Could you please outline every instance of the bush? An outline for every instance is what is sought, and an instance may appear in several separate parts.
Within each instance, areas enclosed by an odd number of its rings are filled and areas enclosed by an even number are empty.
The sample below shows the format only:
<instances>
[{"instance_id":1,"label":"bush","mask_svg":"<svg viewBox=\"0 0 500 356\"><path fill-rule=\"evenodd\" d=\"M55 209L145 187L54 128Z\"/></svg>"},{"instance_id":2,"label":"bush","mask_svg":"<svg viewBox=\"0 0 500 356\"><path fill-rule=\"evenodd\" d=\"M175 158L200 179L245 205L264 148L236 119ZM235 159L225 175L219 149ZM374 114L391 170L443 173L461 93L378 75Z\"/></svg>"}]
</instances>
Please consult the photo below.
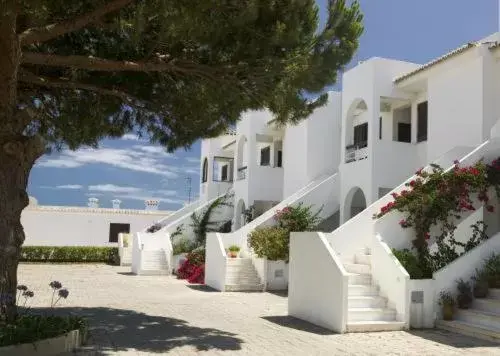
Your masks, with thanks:
<instances>
[{"instance_id":1,"label":"bush","mask_svg":"<svg viewBox=\"0 0 500 356\"><path fill-rule=\"evenodd\" d=\"M119 256L117 247L103 247L81 246L22 246L20 261L25 262L61 262L84 263L91 263L100 262L115 265L119 264Z\"/></svg>"},{"instance_id":2,"label":"bush","mask_svg":"<svg viewBox=\"0 0 500 356\"><path fill-rule=\"evenodd\" d=\"M256 229L250 233L248 241L249 245L257 256L261 258L266 258L269 260L274 261L281 260L288 261L289 257L289 231L280 227L265 227Z\"/></svg>"},{"instance_id":3,"label":"bush","mask_svg":"<svg viewBox=\"0 0 500 356\"><path fill-rule=\"evenodd\" d=\"M500 254L494 254L486 260L483 268L486 274L487 274L488 284L490 288L500 288Z\"/></svg>"},{"instance_id":4,"label":"bush","mask_svg":"<svg viewBox=\"0 0 500 356\"><path fill-rule=\"evenodd\" d=\"M24 315L7 324L0 324L0 347L4 346L28 343L59 336L74 330L80 330L83 336L86 333L87 325L84 319L80 317L72 316L63 317L59 316Z\"/></svg>"},{"instance_id":5,"label":"bush","mask_svg":"<svg viewBox=\"0 0 500 356\"><path fill-rule=\"evenodd\" d=\"M173 255L176 255L184 253L188 253L192 251L195 247L195 242L191 241L185 237L182 237L173 243Z\"/></svg>"},{"instance_id":6,"label":"bush","mask_svg":"<svg viewBox=\"0 0 500 356\"><path fill-rule=\"evenodd\" d=\"M417 256L407 249L401 250L397 250L393 249L393 253L399 261L409 274L411 279L421 279L432 278L432 271L424 271L419 264Z\"/></svg>"}]
</instances>

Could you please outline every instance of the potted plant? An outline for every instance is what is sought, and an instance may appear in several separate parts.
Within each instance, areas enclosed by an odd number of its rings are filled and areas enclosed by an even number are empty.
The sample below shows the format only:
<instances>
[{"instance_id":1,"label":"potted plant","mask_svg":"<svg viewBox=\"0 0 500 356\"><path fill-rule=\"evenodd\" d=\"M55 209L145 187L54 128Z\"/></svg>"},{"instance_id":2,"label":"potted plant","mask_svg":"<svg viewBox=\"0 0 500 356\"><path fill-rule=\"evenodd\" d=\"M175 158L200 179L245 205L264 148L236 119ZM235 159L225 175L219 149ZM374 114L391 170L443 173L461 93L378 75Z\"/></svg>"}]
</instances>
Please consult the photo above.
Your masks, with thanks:
<instances>
[{"instance_id":1,"label":"potted plant","mask_svg":"<svg viewBox=\"0 0 500 356\"><path fill-rule=\"evenodd\" d=\"M228 253L229 257L234 258L238 257L238 254L240 250L240 247L235 245L231 245L228 249Z\"/></svg>"},{"instance_id":2,"label":"potted plant","mask_svg":"<svg viewBox=\"0 0 500 356\"><path fill-rule=\"evenodd\" d=\"M487 271L483 269L479 270L476 269L476 274L471 278L474 282L473 290L473 294L475 298L483 298L487 297L489 289L488 280L488 276L489 278Z\"/></svg>"},{"instance_id":3,"label":"potted plant","mask_svg":"<svg viewBox=\"0 0 500 356\"><path fill-rule=\"evenodd\" d=\"M457 280L457 291L458 289L457 301L458 307L461 309L468 309L471 305L473 300L472 291L470 283L463 280L464 279L461 279Z\"/></svg>"},{"instance_id":4,"label":"potted plant","mask_svg":"<svg viewBox=\"0 0 500 356\"><path fill-rule=\"evenodd\" d=\"M483 267L488 276L488 283L490 288L500 288L500 254L497 255L493 254L492 256L487 259Z\"/></svg>"},{"instance_id":5,"label":"potted plant","mask_svg":"<svg viewBox=\"0 0 500 356\"><path fill-rule=\"evenodd\" d=\"M455 301L451 293L446 291L442 291L440 294L439 303L442 307L442 310L443 320L452 320L454 311Z\"/></svg>"}]
</instances>

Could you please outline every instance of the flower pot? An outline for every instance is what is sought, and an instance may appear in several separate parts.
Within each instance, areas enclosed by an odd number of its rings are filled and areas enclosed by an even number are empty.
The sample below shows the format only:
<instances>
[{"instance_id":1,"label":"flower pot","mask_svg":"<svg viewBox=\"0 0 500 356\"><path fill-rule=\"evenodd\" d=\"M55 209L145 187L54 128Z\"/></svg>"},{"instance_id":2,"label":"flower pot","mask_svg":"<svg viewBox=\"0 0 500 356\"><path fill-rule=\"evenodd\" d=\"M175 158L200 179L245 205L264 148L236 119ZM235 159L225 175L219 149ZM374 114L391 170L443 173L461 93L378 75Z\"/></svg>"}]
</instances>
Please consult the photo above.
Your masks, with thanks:
<instances>
[{"instance_id":1,"label":"flower pot","mask_svg":"<svg viewBox=\"0 0 500 356\"><path fill-rule=\"evenodd\" d=\"M230 251L228 254L230 258L237 258L238 254L239 253L235 252Z\"/></svg>"},{"instance_id":2,"label":"flower pot","mask_svg":"<svg viewBox=\"0 0 500 356\"><path fill-rule=\"evenodd\" d=\"M488 294L489 289L488 282L486 281L479 281L474 284L473 294L475 298L486 298Z\"/></svg>"},{"instance_id":3,"label":"flower pot","mask_svg":"<svg viewBox=\"0 0 500 356\"><path fill-rule=\"evenodd\" d=\"M457 296L457 300L458 308L463 309L469 309L472 303L472 298L470 295L466 294L460 294Z\"/></svg>"},{"instance_id":4,"label":"flower pot","mask_svg":"<svg viewBox=\"0 0 500 356\"><path fill-rule=\"evenodd\" d=\"M453 309L453 305L448 305L444 304L442 308L443 320L452 320L453 318L453 314L454 310Z\"/></svg>"}]
</instances>

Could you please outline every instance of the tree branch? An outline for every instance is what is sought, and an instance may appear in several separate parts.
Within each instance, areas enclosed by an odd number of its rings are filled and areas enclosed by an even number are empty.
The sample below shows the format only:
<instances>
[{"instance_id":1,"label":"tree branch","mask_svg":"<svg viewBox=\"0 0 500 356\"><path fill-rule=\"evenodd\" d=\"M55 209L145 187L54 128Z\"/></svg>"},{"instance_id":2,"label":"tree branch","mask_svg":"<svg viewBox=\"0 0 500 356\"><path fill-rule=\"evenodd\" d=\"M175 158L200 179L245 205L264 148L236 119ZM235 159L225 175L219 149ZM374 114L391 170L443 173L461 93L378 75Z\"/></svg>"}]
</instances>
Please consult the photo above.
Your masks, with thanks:
<instances>
[{"instance_id":1,"label":"tree branch","mask_svg":"<svg viewBox=\"0 0 500 356\"><path fill-rule=\"evenodd\" d=\"M122 91L114 89L108 89L88 84L70 81L69 79L63 78L54 79L46 77L37 76L33 74L22 72L17 79L21 82L32 84L45 87L68 89L77 89L91 91L95 92L102 95L111 96L117 97L128 103L136 102L138 103L142 101Z\"/></svg>"},{"instance_id":2,"label":"tree branch","mask_svg":"<svg viewBox=\"0 0 500 356\"><path fill-rule=\"evenodd\" d=\"M172 62L166 62L159 59L156 61L118 61L88 56L71 55L67 56L30 52L23 52L21 60L23 64L42 65L56 67L66 67L94 71L120 71L143 72L164 72L188 74L195 75L213 80L218 79L214 72L218 71L213 67L191 63L186 63L181 66Z\"/></svg>"},{"instance_id":3,"label":"tree branch","mask_svg":"<svg viewBox=\"0 0 500 356\"><path fill-rule=\"evenodd\" d=\"M52 24L42 27L28 29L19 35L19 38L22 46L23 46L38 42L43 42L70 32L76 31L98 20L107 14L121 9L136 0L111 0L97 9L70 20L59 23Z\"/></svg>"}]
</instances>

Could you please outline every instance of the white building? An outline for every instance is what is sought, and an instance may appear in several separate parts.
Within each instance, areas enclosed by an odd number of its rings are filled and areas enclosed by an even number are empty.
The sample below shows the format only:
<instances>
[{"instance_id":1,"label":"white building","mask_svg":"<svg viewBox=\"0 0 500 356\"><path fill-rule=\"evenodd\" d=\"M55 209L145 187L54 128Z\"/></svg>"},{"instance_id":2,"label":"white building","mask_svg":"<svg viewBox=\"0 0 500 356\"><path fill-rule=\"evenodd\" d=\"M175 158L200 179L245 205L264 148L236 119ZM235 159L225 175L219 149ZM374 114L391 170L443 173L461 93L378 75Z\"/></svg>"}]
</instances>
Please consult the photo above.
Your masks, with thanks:
<instances>
[{"instance_id":1,"label":"white building","mask_svg":"<svg viewBox=\"0 0 500 356\"><path fill-rule=\"evenodd\" d=\"M262 290L289 287L289 314L340 332L353 331L406 329L411 325L434 326L440 317L437 299L439 291L453 286L455 278L468 278L479 265L487 251L500 251L500 220L498 214L483 215L482 209L462 221L457 233L474 218L485 220L493 237L486 243L434 275L434 279L423 282L413 281L391 253L391 248L411 248L409 232L399 228L397 212L379 220L373 220L372 215L393 198L388 193L400 191L417 169L435 163L447 168L457 159L463 164L472 164L482 158L488 160L500 155L500 56L500 34L496 33L482 40L465 45L423 65L382 58L372 58L344 73L342 93L330 93L329 102L297 126L275 127L270 113L265 111L245 113L233 133L202 142L202 166L201 199L163 221L164 228L158 232L168 261L172 250L169 234L187 222L192 212L204 209L214 198L229 191L234 194L234 210L224 211L224 217L233 219L233 232L226 234L208 234L206 248L206 284L219 290ZM322 215L326 220L321 229L331 233L300 233L292 235L289 266L256 258L248 248L247 237L256 227L272 224L275 210L301 202L307 205L323 206ZM489 327L500 331L500 310L494 310L497 316L484 324L480 332L471 325L483 322L463 317L462 324L437 324L450 328L466 328L477 335ZM225 249L234 244L239 245L242 250L240 259L227 258ZM254 220L245 225L244 212L250 207L254 208ZM141 239L149 241L145 233Z\"/></svg>"},{"instance_id":2,"label":"white building","mask_svg":"<svg viewBox=\"0 0 500 356\"><path fill-rule=\"evenodd\" d=\"M22 211L21 220L26 236L24 246L118 246L118 234L134 232L151 226L172 212L157 210L158 203L156 200L156 207L150 205L148 210L121 209L119 200L113 200L113 208L98 208L98 198L89 198L89 206L78 207L60 206L50 206L38 205L37 200L31 197L30 204Z\"/></svg>"}]
</instances>

